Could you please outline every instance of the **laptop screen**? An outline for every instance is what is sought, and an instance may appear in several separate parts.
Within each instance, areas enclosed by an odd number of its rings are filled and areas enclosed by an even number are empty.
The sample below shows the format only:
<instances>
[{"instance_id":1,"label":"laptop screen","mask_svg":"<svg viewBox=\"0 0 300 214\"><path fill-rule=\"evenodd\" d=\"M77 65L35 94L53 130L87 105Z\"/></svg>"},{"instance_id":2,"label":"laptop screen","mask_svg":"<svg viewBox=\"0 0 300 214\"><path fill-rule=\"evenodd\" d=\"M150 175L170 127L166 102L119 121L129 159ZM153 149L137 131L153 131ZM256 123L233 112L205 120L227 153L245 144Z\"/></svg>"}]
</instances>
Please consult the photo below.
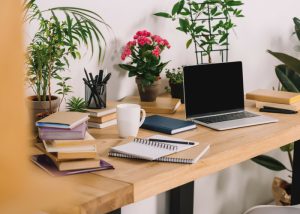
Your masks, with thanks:
<instances>
[{"instance_id":1,"label":"laptop screen","mask_svg":"<svg viewBox=\"0 0 300 214\"><path fill-rule=\"evenodd\" d=\"M243 77L242 70L242 62L228 62L230 63L206 64L191 66L184 67L184 88L186 111L186 117L188 118L213 114L216 113L221 113L232 110L243 109L244 105Z\"/></svg>"}]
</instances>

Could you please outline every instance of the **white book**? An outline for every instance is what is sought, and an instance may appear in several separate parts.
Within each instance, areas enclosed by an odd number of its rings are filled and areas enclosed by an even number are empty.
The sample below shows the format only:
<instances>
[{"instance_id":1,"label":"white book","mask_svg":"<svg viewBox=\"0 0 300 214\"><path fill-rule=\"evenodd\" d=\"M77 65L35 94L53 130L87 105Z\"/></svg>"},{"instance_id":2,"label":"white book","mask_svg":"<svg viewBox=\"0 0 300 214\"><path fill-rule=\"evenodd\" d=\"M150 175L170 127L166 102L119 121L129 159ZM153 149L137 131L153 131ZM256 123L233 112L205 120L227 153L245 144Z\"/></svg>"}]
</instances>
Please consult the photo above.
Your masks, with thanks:
<instances>
[{"instance_id":1,"label":"white book","mask_svg":"<svg viewBox=\"0 0 300 214\"><path fill-rule=\"evenodd\" d=\"M100 128L100 129L104 128L114 125L118 124L117 123L117 119L116 119L102 123L100 123L88 122L88 127L95 128Z\"/></svg>"},{"instance_id":2,"label":"white book","mask_svg":"<svg viewBox=\"0 0 300 214\"><path fill-rule=\"evenodd\" d=\"M118 146L110 148L109 156L125 158L138 159L142 159L156 161L164 162L185 163L196 163L209 149L209 144L203 143L193 142L176 138L168 137L160 135L155 135L149 138L152 140L146 139L140 139L136 138L134 141ZM154 141L158 138L161 142ZM184 142L189 143L184 145ZM167 141L174 141L171 143ZM174 143L176 141L181 143ZM162 140L166 140L165 142Z\"/></svg>"}]
</instances>

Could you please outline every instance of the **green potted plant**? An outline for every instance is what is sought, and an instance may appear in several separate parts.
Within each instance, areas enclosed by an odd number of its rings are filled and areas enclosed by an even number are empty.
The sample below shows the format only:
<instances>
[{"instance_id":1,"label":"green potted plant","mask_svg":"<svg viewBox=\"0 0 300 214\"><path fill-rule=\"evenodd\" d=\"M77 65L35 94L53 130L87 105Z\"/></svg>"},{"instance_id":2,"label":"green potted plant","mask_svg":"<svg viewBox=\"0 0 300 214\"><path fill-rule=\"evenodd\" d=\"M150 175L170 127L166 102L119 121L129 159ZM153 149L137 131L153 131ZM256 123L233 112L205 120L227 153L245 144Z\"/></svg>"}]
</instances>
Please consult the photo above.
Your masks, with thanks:
<instances>
[{"instance_id":1,"label":"green potted plant","mask_svg":"<svg viewBox=\"0 0 300 214\"><path fill-rule=\"evenodd\" d=\"M87 104L83 98L77 97L70 97L72 98L68 99L67 103L67 107L68 111L75 112L86 112Z\"/></svg>"},{"instance_id":2,"label":"green potted plant","mask_svg":"<svg viewBox=\"0 0 300 214\"><path fill-rule=\"evenodd\" d=\"M25 21L29 23L37 23L39 27L33 38L27 48L27 79L30 86L36 95L29 97L32 102L33 110L34 115L41 112L51 113L56 111L66 95L71 91L71 87L66 82L71 78L62 73L69 67L69 58L80 59L81 57L79 50L82 44L91 49L92 56L98 47L98 58L99 62L103 60L105 48L105 39L102 33L96 24L104 25L109 27L99 15L91 11L84 9L72 7L61 7L53 8L41 11L34 0L29 0L25 2ZM56 81L59 88L54 93L62 96L60 102L58 97L53 95L53 82Z\"/></svg>"},{"instance_id":3,"label":"green potted plant","mask_svg":"<svg viewBox=\"0 0 300 214\"><path fill-rule=\"evenodd\" d=\"M169 80L169 84L170 88L166 87L167 91L171 90L170 91L172 98L177 98L181 99L181 103L184 103L183 83L183 67L177 67L179 68L174 68L170 70L171 69L166 69L166 76Z\"/></svg>"},{"instance_id":4,"label":"green potted plant","mask_svg":"<svg viewBox=\"0 0 300 214\"><path fill-rule=\"evenodd\" d=\"M160 84L160 74L165 66L169 63L167 62L161 62L161 55L162 51L166 48L170 48L169 42L157 35L154 35L149 32L145 30L143 31L138 31L134 36L134 40L128 42L124 48L121 58L122 60L131 59L128 63L118 65L123 69L129 71L128 76L131 77L136 76L136 81L141 100L141 101L150 102L155 101L157 96L158 96Z\"/></svg>"},{"instance_id":5,"label":"green potted plant","mask_svg":"<svg viewBox=\"0 0 300 214\"><path fill-rule=\"evenodd\" d=\"M281 85L280 89L287 91L300 93L300 60L294 57L284 53L275 52L268 50L268 54L269 53L278 59L283 63L275 67L275 72L279 80ZM291 187L290 183L279 178L275 178L273 182L273 191L275 197L275 200L277 204L285 205L289 205L291 197L290 196L290 187ZM271 170L275 171L279 171L286 170L292 172L291 170L282 163L276 159L266 155L262 155L251 159L255 162ZM294 143L281 147L281 151L286 152L288 156L291 169L293 162L293 158L292 154L294 147ZM295 29L295 34L300 41L300 19L296 18L293 18ZM281 184L279 189L282 196L279 194L275 194L274 187L279 186L274 184Z\"/></svg>"},{"instance_id":6,"label":"green potted plant","mask_svg":"<svg viewBox=\"0 0 300 214\"><path fill-rule=\"evenodd\" d=\"M239 0L205 0L200 3L196 1L180 0L173 5L171 12L160 12L153 14L160 17L171 19L173 21L178 21L178 26L176 29L184 33L189 36L189 38L186 43L186 48L189 48L192 42L195 44L197 60L198 63L198 57L197 53L201 52L201 62L204 55L208 57L208 63L212 63L212 52L215 51L224 50L228 51L228 41L229 31L236 26L233 22L233 18L238 17L243 17L242 11L239 7L244 4ZM198 51L197 48L198 48L202 51Z\"/></svg>"}]
</instances>

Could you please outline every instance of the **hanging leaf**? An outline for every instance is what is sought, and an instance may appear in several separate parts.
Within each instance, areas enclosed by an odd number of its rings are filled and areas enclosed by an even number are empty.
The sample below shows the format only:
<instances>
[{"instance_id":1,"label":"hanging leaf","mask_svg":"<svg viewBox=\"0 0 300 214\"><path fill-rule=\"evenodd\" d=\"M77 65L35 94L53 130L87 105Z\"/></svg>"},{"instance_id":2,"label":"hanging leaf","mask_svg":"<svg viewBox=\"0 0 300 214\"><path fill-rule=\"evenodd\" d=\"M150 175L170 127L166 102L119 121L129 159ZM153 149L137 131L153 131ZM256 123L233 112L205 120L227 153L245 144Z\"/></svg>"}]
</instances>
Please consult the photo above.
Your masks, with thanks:
<instances>
[{"instance_id":1,"label":"hanging leaf","mask_svg":"<svg viewBox=\"0 0 300 214\"><path fill-rule=\"evenodd\" d=\"M169 14L165 12L161 12L157 13L153 14L153 15L166 18L171 18L173 17Z\"/></svg>"},{"instance_id":2,"label":"hanging leaf","mask_svg":"<svg viewBox=\"0 0 300 214\"><path fill-rule=\"evenodd\" d=\"M275 52L268 50L266 51L278 59L286 65L287 67L296 72L299 74L300 74L300 61L296 58L283 53Z\"/></svg>"},{"instance_id":3,"label":"hanging leaf","mask_svg":"<svg viewBox=\"0 0 300 214\"><path fill-rule=\"evenodd\" d=\"M288 67L287 69L286 65L279 65L275 67L275 72L280 82L287 91L294 92L299 92L299 90L297 87L293 82L293 80L289 78L288 73L289 72ZM299 76L294 80L299 82L299 77ZM290 72L294 72L292 71L290 71Z\"/></svg>"},{"instance_id":4,"label":"hanging leaf","mask_svg":"<svg viewBox=\"0 0 300 214\"><path fill-rule=\"evenodd\" d=\"M191 44L193 40L194 39L189 39L186 43L186 48L188 49Z\"/></svg>"},{"instance_id":5,"label":"hanging leaf","mask_svg":"<svg viewBox=\"0 0 300 214\"><path fill-rule=\"evenodd\" d=\"M281 171L287 169L281 162L269 156L265 155L261 155L256 157L255 157L251 159L251 160L260 165L274 171Z\"/></svg>"},{"instance_id":6,"label":"hanging leaf","mask_svg":"<svg viewBox=\"0 0 300 214\"><path fill-rule=\"evenodd\" d=\"M185 1L183 0L182 0L178 2L173 6L172 11L172 15L179 14L183 8L184 6Z\"/></svg>"},{"instance_id":7,"label":"hanging leaf","mask_svg":"<svg viewBox=\"0 0 300 214\"><path fill-rule=\"evenodd\" d=\"M286 152L290 152L294 150L294 143L290 143L292 144L288 144L284 146L280 147L281 151Z\"/></svg>"}]
</instances>

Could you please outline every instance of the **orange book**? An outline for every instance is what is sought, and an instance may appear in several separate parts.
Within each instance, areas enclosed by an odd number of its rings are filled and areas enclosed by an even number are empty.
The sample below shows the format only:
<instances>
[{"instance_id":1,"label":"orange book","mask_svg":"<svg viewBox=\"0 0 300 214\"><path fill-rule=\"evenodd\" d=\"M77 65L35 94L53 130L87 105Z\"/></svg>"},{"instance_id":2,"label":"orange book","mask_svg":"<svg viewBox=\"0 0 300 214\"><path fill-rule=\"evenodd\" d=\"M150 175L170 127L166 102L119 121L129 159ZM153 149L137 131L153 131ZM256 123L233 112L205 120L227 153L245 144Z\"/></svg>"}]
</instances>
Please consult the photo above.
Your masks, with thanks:
<instances>
[{"instance_id":1,"label":"orange book","mask_svg":"<svg viewBox=\"0 0 300 214\"><path fill-rule=\"evenodd\" d=\"M254 100L264 102L274 103L285 104L292 104L297 102L300 101L300 94L298 93L289 92L283 91L278 91L263 89L259 89L254 91L253 91L246 94L246 99Z\"/></svg>"}]
</instances>

